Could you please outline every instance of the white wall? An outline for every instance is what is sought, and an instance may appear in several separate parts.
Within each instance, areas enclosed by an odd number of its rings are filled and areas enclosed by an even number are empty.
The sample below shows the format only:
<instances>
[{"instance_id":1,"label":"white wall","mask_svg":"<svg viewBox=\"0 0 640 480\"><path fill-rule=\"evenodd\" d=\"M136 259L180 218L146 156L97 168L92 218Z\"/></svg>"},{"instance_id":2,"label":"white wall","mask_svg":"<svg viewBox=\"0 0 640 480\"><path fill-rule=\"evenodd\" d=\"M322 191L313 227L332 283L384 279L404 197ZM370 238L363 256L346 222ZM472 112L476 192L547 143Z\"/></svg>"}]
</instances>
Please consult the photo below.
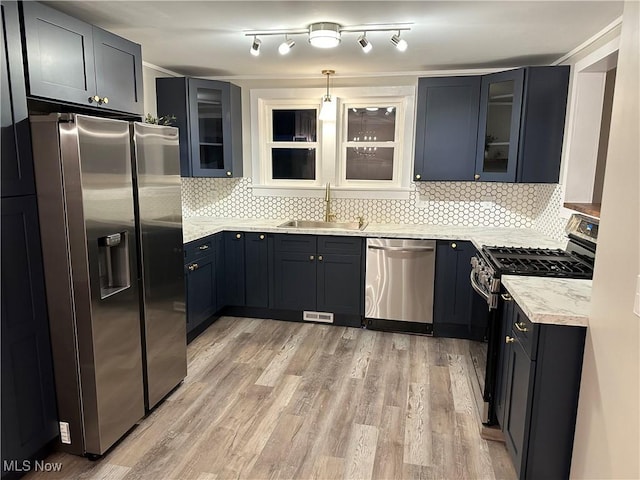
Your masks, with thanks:
<instances>
[{"instance_id":1,"label":"white wall","mask_svg":"<svg viewBox=\"0 0 640 480\"><path fill-rule=\"evenodd\" d=\"M628 0L625 4L604 186L597 255L593 282L592 307L587 337L571 474L572 478L623 479L640 479L640 318L632 313L637 275L640 271L640 102L638 85L640 81L640 3Z\"/></svg>"}]
</instances>

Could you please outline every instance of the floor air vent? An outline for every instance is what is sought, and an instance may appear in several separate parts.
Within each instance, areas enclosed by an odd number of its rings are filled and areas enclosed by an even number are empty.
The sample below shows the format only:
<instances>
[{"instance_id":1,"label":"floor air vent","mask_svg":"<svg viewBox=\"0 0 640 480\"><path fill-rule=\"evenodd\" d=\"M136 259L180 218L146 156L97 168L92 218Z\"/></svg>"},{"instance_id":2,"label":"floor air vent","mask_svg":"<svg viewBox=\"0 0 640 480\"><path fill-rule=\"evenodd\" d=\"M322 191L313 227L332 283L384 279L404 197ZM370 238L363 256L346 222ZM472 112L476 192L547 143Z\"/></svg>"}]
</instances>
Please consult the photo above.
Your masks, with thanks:
<instances>
[{"instance_id":1,"label":"floor air vent","mask_svg":"<svg viewBox=\"0 0 640 480\"><path fill-rule=\"evenodd\" d=\"M328 323L333 323L333 319L334 317L333 313L321 312L307 311L303 311L303 320L308 321Z\"/></svg>"}]
</instances>

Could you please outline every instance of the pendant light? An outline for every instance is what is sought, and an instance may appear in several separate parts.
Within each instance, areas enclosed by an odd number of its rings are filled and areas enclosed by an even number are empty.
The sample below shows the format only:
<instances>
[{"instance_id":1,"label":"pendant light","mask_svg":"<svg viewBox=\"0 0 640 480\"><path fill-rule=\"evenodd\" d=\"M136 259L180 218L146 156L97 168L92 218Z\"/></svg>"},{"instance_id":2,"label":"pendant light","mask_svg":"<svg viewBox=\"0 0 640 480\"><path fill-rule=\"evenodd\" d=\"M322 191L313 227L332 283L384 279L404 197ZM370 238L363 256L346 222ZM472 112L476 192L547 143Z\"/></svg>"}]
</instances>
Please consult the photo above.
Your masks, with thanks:
<instances>
[{"instance_id":1,"label":"pendant light","mask_svg":"<svg viewBox=\"0 0 640 480\"><path fill-rule=\"evenodd\" d=\"M327 79L326 84L326 93L322 99L322 104L319 116L320 121L335 121L336 115L336 99L332 98L329 91L329 83L330 75L336 74L334 70L322 70L322 74L326 75Z\"/></svg>"}]
</instances>

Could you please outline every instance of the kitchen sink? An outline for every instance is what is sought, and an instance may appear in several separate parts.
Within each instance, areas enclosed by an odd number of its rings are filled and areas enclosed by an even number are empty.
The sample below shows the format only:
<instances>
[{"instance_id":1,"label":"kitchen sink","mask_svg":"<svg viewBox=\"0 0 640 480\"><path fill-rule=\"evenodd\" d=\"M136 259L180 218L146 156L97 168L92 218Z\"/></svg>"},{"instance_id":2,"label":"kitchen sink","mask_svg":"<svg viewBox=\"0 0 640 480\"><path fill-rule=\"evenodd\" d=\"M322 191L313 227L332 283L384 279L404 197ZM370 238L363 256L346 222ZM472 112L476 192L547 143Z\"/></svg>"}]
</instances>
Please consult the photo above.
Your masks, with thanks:
<instances>
[{"instance_id":1,"label":"kitchen sink","mask_svg":"<svg viewBox=\"0 0 640 480\"><path fill-rule=\"evenodd\" d=\"M323 221L301 220L290 220L277 226L284 228L317 229L331 229L354 230L362 230L366 227L367 223L351 222L331 222Z\"/></svg>"}]
</instances>

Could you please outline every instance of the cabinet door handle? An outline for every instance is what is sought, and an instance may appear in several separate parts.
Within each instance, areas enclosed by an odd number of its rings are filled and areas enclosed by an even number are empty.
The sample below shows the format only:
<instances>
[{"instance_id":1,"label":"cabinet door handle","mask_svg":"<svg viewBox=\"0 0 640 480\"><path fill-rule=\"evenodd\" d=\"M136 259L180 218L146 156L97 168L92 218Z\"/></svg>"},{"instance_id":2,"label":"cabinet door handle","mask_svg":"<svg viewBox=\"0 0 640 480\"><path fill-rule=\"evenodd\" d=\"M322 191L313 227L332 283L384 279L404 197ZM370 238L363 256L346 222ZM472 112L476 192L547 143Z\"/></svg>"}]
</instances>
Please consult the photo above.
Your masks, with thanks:
<instances>
[{"instance_id":1,"label":"cabinet door handle","mask_svg":"<svg viewBox=\"0 0 640 480\"><path fill-rule=\"evenodd\" d=\"M521 332L526 332L529 330L526 328L526 324L523 322L518 322L514 323L514 325L517 330Z\"/></svg>"},{"instance_id":2,"label":"cabinet door handle","mask_svg":"<svg viewBox=\"0 0 640 480\"><path fill-rule=\"evenodd\" d=\"M199 250L203 251L209 249L209 245L203 244L198 247Z\"/></svg>"},{"instance_id":3,"label":"cabinet door handle","mask_svg":"<svg viewBox=\"0 0 640 480\"><path fill-rule=\"evenodd\" d=\"M420 174L416 174L415 177L416 180L420 180L421 179L421 175Z\"/></svg>"},{"instance_id":4,"label":"cabinet door handle","mask_svg":"<svg viewBox=\"0 0 640 480\"><path fill-rule=\"evenodd\" d=\"M452 243L451 244L451 248L455 249L457 248L457 244L454 242Z\"/></svg>"},{"instance_id":5,"label":"cabinet door handle","mask_svg":"<svg viewBox=\"0 0 640 480\"><path fill-rule=\"evenodd\" d=\"M505 343L508 344L512 343L516 340L514 338L507 335L505 338Z\"/></svg>"},{"instance_id":6,"label":"cabinet door handle","mask_svg":"<svg viewBox=\"0 0 640 480\"><path fill-rule=\"evenodd\" d=\"M475 180L479 180L480 178L480 174L475 174L474 177Z\"/></svg>"},{"instance_id":7,"label":"cabinet door handle","mask_svg":"<svg viewBox=\"0 0 640 480\"><path fill-rule=\"evenodd\" d=\"M321 255L318 256L318 261L323 261L323 256Z\"/></svg>"},{"instance_id":8,"label":"cabinet door handle","mask_svg":"<svg viewBox=\"0 0 640 480\"><path fill-rule=\"evenodd\" d=\"M100 97L97 95L89 97L88 98L88 102L91 103L95 102L98 103L100 102Z\"/></svg>"},{"instance_id":9,"label":"cabinet door handle","mask_svg":"<svg viewBox=\"0 0 640 480\"><path fill-rule=\"evenodd\" d=\"M242 235L239 233L237 233L236 236L237 239L240 239Z\"/></svg>"},{"instance_id":10,"label":"cabinet door handle","mask_svg":"<svg viewBox=\"0 0 640 480\"><path fill-rule=\"evenodd\" d=\"M265 236L266 235L263 234L259 235L259 239L262 240L266 239L265 238Z\"/></svg>"},{"instance_id":11,"label":"cabinet door handle","mask_svg":"<svg viewBox=\"0 0 640 480\"><path fill-rule=\"evenodd\" d=\"M109 101L108 97L103 97L102 99L102 103L107 104L109 103Z\"/></svg>"},{"instance_id":12,"label":"cabinet door handle","mask_svg":"<svg viewBox=\"0 0 640 480\"><path fill-rule=\"evenodd\" d=\"M226 174L226 175L230 177L231 175L232 177L232 173L231 171L227 171Z\"/></svg>"},{"instance_id":13,"label":"cabinet door handle","mask_svg":"<svg viewBox=\"0 0 640 480\"><path fill-rule=\"evenodd\" d=\"M199 268L199 267L197 263L194 263L190 265L189 264L188 269L193 272Z\"/></svg>"},{"instance_id":14,"label":"cabinet door handle","mask_svg":"<svg viewBox=\"0 0 640 480\"><path fill-rule=\"evenodd\" d=\"M503 301L507 302L512 301L512 298L510 294L506 293L502 294L501 293L501 297Z\"/></svg>"},{"instance_id":15,"label":"cabinet door handle","mask_svg":"<svg viewBox=\"0 0 640 480\"><path fill-rule=\"evenodd\" d=\"M313 261L315 257L313 256L315 255L310 255L309 258L310 261Z\"/></svg>"}]
</instances>

